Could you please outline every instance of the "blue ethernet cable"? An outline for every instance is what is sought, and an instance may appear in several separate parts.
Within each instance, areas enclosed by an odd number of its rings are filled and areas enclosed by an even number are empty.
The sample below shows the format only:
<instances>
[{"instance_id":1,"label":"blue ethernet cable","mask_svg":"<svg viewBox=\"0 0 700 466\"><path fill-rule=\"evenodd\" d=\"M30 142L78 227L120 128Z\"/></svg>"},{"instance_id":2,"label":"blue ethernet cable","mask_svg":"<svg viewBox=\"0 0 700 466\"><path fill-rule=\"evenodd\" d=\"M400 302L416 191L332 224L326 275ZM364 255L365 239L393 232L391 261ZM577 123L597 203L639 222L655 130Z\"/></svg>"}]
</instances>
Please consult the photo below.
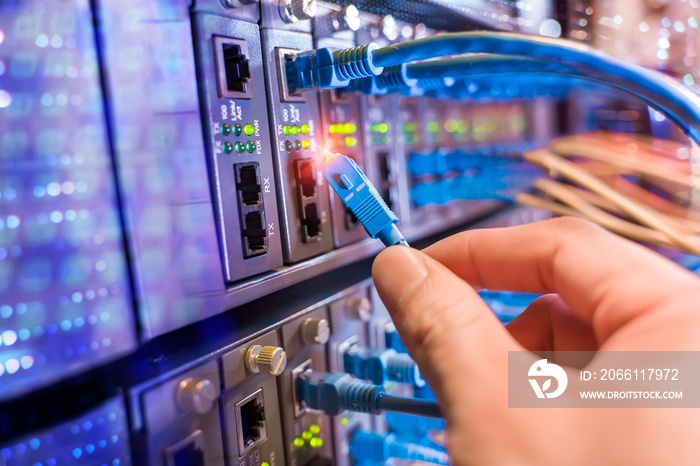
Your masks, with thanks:
<instances>
[{"instance_id":1,"label":"blue ethernet cable","mask_svg":"<svg viewBox=\"0 0 700 466\"><path fill-rule=\"evenodd\" d=\"M574 68L578 75L597 83L625 91L643 100L680 126L695 142L700 144L700 96L677 81L659 72L618 59L584 45L565 40L510 33L486 32L466 32L462 33L450 33L401 43L381 48L372 43L350 49L332 52L327 49L319 49L298 55L287 64L288 83L292 90L315 87L332 88L345 87L354 79L378 75L384 68L403 64L409 62L465 53L480 53L527 56L533 59L559 63Z\"/></svg>"},{"instance_id":2,"label":"blue ethernet cable","mask_svg":"<svg viewBox=\"0 0 700 466\"><path fill-rule=\"evenodd\" d=\"M335 416L346 410L371 414L379 414L384 411L389 411L428 417L443 418L439 408L436 402L410 398L399 397L387 394L383 386L362 382L345 373L320 373L309 370L297 376L295 384L296 392L298 401L311 409L321 411L328 415Z\"/></svg>"},{"instance_id":3,"label":"blue ethernet cable","mask_svg":"<svg viewBox=\"0 0 700 466\"><path fill-rule=\"evenodd\" d=\"M323 171L325 177L330 185L348 208L364 227L371 238L379 238L385 246L400 245L409 246L396 224L399 219L389 208L369 180L353 160L341 154L335 154L327 159Z\"/></svg>"},{"instance_id":4,"label":"blue ethernet cable","mask_svg":"<svg viewBox=\"0 0 700 466\"><path fill-rule=\"evenodd\" d=\"M373 66L388 67L408 62L464 53L486 53L506 55L520 55L564 64L573 67L580 73L593 80L628 92L650 104L681 127L695 142L700 143L700 96L677 81L659 72L618 59L584 45L565 40L509 33L487 32L466 32L445 34L393 45L375 50L372 55Z\"/></svg>"},{"instance_id":5,"label":"blue ethernet cable","mask_svg":"<svg viewBox=\"0 0 700 466\"><path fill-rule=\"evenodd\" d=\"M379 47L373 42L365 45L339 50L332 50L328 48L317 49L306 52L288 58L285 64L288 88L292 91L316 88L331 89L346 87L352 80L379 75L384 69L373 64L373 52Z\"/></svg>"},{"instance_id":6,"label":"blue ethernet cable","mask_svg":"<svg viewBox=\"0 0 700 466\"><path fill-rule=\"evenodd\" d=\"M407 354L398 352L393 349L378 349L366 348L359 345L352 345L343 355L343 360L345 371L359 378L369 380L376 384L381 385L388 381L392 381L412 385L417 388L423 388L426 384L414 360Z\"/></svg>"}]
</instances>

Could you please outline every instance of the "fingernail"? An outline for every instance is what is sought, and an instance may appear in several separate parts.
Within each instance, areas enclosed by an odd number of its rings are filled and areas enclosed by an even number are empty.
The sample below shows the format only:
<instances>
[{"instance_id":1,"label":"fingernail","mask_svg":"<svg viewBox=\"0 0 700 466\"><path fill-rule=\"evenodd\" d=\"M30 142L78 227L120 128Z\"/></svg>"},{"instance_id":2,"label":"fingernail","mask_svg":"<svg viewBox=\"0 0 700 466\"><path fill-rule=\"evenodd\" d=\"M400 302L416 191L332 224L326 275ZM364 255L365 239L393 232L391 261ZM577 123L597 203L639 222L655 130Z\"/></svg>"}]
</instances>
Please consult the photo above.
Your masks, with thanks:
<instances>
[{"instance_id":1,"label":"fingernail","mask_svg":"<svg viewBox=\"0 0 700 466\"><path fill-rule=\"evenodd\" d=\"M393 246L381 252L374 261L372 272L375 285L379 294L387 308L391 310L396 309L404 298L419 284L424 280L428 272L421 252L406 246Z\"/></svg>"}]
</instances>

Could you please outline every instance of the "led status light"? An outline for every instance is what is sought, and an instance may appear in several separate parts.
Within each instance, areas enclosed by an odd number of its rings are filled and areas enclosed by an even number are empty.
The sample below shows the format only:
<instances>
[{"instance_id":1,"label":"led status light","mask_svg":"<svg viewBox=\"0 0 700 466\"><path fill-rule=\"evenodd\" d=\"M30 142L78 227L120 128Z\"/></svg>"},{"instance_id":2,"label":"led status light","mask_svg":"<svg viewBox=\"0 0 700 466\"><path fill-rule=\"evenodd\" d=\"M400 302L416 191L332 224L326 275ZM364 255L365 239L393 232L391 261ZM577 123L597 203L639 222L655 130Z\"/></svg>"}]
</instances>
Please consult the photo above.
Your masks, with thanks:
<instances>
[{"instance_id":1,"label":"led status light","mask_svg":"<svg viewBox=\"0 0 700 466\"><path fill-rule=\"evenodd\" d=\"M246 148L249 153L254 153L257 147L256 143L252 141L250 141L246 143Z\"/></svg>"},{"instance_id":2,"label":"led status light","mask_svg":"<svg viewBox=\"0 0 700 466\"><path fill-rule=\"evenodd\" d=\"M329 132L332 134L354 134L357 130L357 126L353 123L345 123L343 124L331 124L329 127Z\"/></svg>"},{"instance_id":3,"label":"led status light","mask_svg":"<svg viewBox=\"0 0 700 466\"><path fill-rule=\"evenodd\" d=\"M242 133L243 129L241 125L239 124L235 124L233 130L234 135L236 136L240 136Z\"/></svg>"},{"instance_id":4,"label":"led status light","mask_svg":"<svg viewBox=\"0 0 700 466\"><path fill-rule=\"evenodd\" d=\"M284 135L288 136L292 135L292 127L288 125L284 125L282 129Z\"/></svg>"},{"instance_id":5,"label":"led status light","mask_svg":"<svg viewBox=\"0 0 700 466\"><path fill-rule=\"evenodd\" d=\"M244 152L246 148L244 143L243 145L243 143L239 141L240 142L236 142L235 147L236 152L240 154Z\"/></svg>"},{"instance_id":6,"label":"led status light","mask_svg":"<svg viewBox=\"0 0 700 466\"><path fill-rule=\"evenodd\" d=\"M322 447L323 443L322 439L318 437L314 437L309 442L311 447L315 449L320 448Z\"/></svg>"},{"instance_id":7,"label":"led status light","mask_svg":"<svg viewBox=\"0 0 700 466\"><path fill-rule=\"evenodd\" d=\"M308 140L302 140L301 144L304 149L309 149L310 145L310 141Z\"/></svg>"},{"instance_id":8,"label":"led status light","mask_svg":"<svg viewBox=\"0 0 700 466\"><path fill-rule=\"evenodd\" d=\"M309 134L311 129L309 125L307 124L305 124L301 126L301 133L304 134Z\"/></svg>"},{"instance_id":9,"label":"led status light","mask_svg":"<svg viewBox=\"0 0 700 466\"><path fill-rule=\"evenodd\" d=\"M385 134L384 133L388 132L388 125L385 123L374 123L370 125L370 129L372 132Z\"/></svg>"},{"instance_id":10,"label":"led status light","mask_svg":"<svg viewBox=\"0 0 700 466\"><path fill-rule=\"evenodd\" d=\"M229 142L225 142L223 145L223 149L226 154L228 154L232 153L233 149L233 145Z\"/></svg>"},{"instance_id":11,"label":"led status light","mask_svg":"<svg viewBox=\"0 0 700 466\"><path fill-rule=\"evenodd\" d=\"M232 129L230 125L226 124L223 124L221 127L221 133L225 136L227 136L231 134L232 133Z\"/></svg>"},{"instance_id":12,"label":"led status light","mask_svg":"<svg viewBox=\"0 0 700 466\"><path fill-rule=\"evenodd\" d=\"M243 128L244 133L248 136L250 136L254 134L255 130L254 126L250 124L246 124Z\"/></svg>"}]
</instances>

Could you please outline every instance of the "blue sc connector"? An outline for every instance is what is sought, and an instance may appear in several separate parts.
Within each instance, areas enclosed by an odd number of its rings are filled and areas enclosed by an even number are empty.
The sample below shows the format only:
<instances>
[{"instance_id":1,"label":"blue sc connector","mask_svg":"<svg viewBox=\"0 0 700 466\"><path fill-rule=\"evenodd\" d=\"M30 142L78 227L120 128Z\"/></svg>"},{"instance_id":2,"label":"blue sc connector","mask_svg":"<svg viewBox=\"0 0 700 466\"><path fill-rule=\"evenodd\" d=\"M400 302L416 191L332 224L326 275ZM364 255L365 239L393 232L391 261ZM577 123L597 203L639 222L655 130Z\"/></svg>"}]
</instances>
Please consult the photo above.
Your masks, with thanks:
<instances>
[{"instance_id":1,"label":"blue sc connector","mask_svg":"<svg viewBox=\"0 0 700 466\"><path fill-rule=\"evenodd\" d=\"M372 414L379 414L384 411L390 411L423 416L442 418L438 405L433 401L399 397L387 394L383 386L362 382L346 373L320 373L309 370L299 375L295 382L297 401L311 409L321 411L328 415L335 416L346 410Z\"/></svg>"},{"instance_id":2,"label":"blue sc connector","mask_svg":"<svg viewBox=\"0 0 700 466\"><path fill-rule=\"evenodd\" d=\"M392 349L373 349L362 347L358 345L353 345L343 355L345 370L359 378L369 380L376 384L382 385L388 381L392 381L407 384L420 388L426 385L425 381L421 375L417 365L408 354L399 353Z\"/></svg>"},{"instance_id":3,"label":"blue sc connector","mask_svg":"<svg viewBox=\"0 0 700 466\"><path fill-rule=\"evenodd\" d=\"M364 461L373 461L384 462L390 459L405 459L417 461L421 461L433 464L445 465L449 464L449 458L446 452L414 443L409 440L402 439L393 434L381 434L357 430L352 435L350 450L356 462L361 463Z\"/></svg>"},{"instance_id":4,"label":"blue sc connector","mask_svg":"<svg viewBox=\"0 0 700 466\"><path fill-rule=\"evenodd\" d=\"M285 64L288 88L292 91L316 88L327 89L334 89L348 86L352 80L378 75L383 71L382 67L375 66L373 62L373 53L379 47L374 42L365 45L339 50L332 50L328 48L317 49L295 55L287 59Z\"/></svg>"},{"instance_id":5,"label":"blue sc connector","mask_svg":"<svg viewBox=\"0 0 700 466\"><path fill-rule=\"evenodd\" d=\"M379 238L385 246L400 245L409 246L396 225L399 219L389 208L369 180L353 160L341 154L336 154L328 159L323 170L324 175L330 185L348 208L365 228L370 238Z\"/></svg>"}]
</instances>

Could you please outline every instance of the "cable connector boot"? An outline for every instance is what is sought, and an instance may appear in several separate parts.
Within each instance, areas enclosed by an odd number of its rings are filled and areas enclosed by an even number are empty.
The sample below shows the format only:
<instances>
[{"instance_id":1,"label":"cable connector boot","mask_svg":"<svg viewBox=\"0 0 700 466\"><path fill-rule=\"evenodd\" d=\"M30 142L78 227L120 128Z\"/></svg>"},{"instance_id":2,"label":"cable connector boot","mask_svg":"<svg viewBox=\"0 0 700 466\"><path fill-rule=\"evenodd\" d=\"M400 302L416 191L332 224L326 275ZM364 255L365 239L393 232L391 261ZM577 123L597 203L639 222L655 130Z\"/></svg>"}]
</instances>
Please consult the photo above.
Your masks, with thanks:
<instances>
[{"instance_id":1,"label":"cable connector boot","mask_svg":"<svg viewBox=\"0 0 700 466\"><path fill-rule=\"evenodd\" d=\"M343 356L345 370L359 378L369 380L376 384L383 385L386 381L391 381L408 384L418 388L425 386L425 382L421 375L417 365L408 354L401 354L392 349L374 349L364 348L358 345L352 345Z\"/></svg>"},{"instance_id":2,"label":"cable connector boot","mask_svg":"<svg viewBox=\"0 0 700 466\"><path fill-rule=\"evenodd\" d=\"M295 55L286 62L287 85L290 91L302 90L315 88L328 89L342 88L348 86L352 80L379 75L383 71L382 67L375 66L373 62L373 52L379 47L374 42L363 45L340 50L332 50L328 48L317 49Z\"/></svg>"}]
</instances>

